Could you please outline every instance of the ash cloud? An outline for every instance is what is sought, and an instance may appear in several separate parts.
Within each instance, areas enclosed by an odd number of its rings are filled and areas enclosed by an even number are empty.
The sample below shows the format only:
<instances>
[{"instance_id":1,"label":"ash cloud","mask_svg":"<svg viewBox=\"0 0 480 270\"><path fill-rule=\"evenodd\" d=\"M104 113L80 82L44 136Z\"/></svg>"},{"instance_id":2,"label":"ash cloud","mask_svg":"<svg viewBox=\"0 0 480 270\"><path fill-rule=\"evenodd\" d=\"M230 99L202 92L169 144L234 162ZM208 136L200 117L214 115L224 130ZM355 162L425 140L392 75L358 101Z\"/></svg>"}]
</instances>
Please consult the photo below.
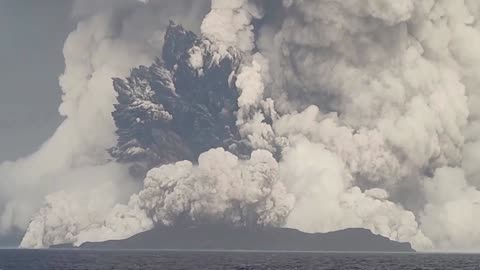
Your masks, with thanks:
<instances>
[{"instance_id":1,"label":"ash cloud","mask_svg":"<svg viewBox=\"0 0 480 270\"><path fill-rule=\"evenodd\" d=\"M187 31L182 27L171 22L166 32L162 57L149 67L142 66L133 70L130 77L125 80L114 78L114 87L118 95L113 116L117 127L118 145L111 150L111 155L121 162L135 162L131 169L139 171L143 167L145 172L154 167L183 160L195 161L200 154L212 148L221 146L234 148L234 141L241 140L235 122L235 113L238 109L237 102L238 94L233 82L233 75L237 70L241 60L241 54L234 49L221 54L209 40L200 40L193 32Z\"/></svg>"},{"instance_id":2,"label":"ash cloud","mask_svg":"<svg viewBox=\"0 0 480 270\"><path fill-rule=\"evenodd\" d=\"M9 179L20 179L21 167L37 163L47 176L54 175L51 187L42 191L35 202L7 196L40 185L41 173L33 173L18 191L1 193L0 198L8 203L2 215L2 228L14 226L24 228L32 216L22 247L42 247L66 242L78 245L84 242L124 238L149 229L158 224L177 226L188 224L226 223L235 226L287 226L310 232L324 232L353 227L365 228L394 240L408 241L418 250L472 251L480 249L480 236L476 227L480 197L478 171L478 113L477 98L479 53L476 49L480 34L476 20L480 15L476 1L396 1L378 0L324 1L318 0L280 1L214 0L201 6L211 9L198 17L199 32L195 35L175 25L154 24L161 14L150 10L162 3L157 1L121 3L101 14L89 11L65 45L67 69L61 80L65 93L61 111L68 118L54 137L37 153L23 161L2 165L1 173L8 173ZM52 155L50 148L60 152L55 157L68 164L46 164L35 156ZM48 194L46 204L34 215L35 206ZM98 202L94 192L106 192L110 195ZM118 181L123 181L118 191L105 191ZM82 182L83 188L74 188L83 177L96 180ZM86 60L77 53L81 48L91 57ZM13 216L24 209L23 220ZM135 178L145 177L142 187ZM80 139L67 142L66 136ZM96 206L85 209L78 205Z\"/></svg>"}]
</instances>

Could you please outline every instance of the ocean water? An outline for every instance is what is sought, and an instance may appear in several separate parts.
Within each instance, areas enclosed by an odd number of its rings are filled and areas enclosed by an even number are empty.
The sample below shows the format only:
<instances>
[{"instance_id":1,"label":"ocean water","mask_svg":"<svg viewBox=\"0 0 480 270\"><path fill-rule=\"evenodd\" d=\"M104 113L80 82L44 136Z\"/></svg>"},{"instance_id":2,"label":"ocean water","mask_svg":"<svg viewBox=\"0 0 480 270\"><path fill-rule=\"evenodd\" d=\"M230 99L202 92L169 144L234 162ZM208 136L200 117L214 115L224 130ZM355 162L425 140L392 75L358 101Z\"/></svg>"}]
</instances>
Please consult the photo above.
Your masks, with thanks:
<instances>
[{"instance_id":1,"label":"ocean water","mask_svg":"<svg viewBox=\"0 0 480 270\"><path fill-rule=\"evenodd\" d=\"M57 250L0 250L0 270L115 270L182 269L202 270L217 269L253 270L260 269L285 270L296 269L369 270L419 270L423 269L434 270L448 269L463 270L480 270L480 255L448 254L371 254L349 253L281 253L259 252L208 252L142 251L75 251L67 250L63 251Z\"/></svg>"}]
</instances>

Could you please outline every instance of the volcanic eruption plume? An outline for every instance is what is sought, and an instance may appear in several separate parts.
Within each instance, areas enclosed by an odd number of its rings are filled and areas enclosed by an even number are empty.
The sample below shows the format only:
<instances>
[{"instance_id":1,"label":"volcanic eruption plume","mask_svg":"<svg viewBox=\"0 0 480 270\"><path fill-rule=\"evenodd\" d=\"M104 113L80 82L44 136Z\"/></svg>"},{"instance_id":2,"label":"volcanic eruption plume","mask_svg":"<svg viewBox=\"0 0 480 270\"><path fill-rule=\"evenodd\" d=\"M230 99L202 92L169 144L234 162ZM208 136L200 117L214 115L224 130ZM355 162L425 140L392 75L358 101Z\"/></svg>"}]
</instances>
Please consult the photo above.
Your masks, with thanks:
<instances>
[{"instance_id":1,"label":"volcanic eruption plume","mask_svg":"<svg viewBox=\"0 0 480 270\"><path fill-rule=\"evenodd\" d=\"M5 232L12 228L27 230L21 246L38 248L57 244L122 239L158 226L177 226L224 223L234 226L285 226L308 232L325 232L353 227L365 228L393 240L409 242L418 250L480 250L480 231L477 227L477 218L480 214L479 142L479 120L480 36L480 6L475 0L283 0L221 0L203 1L151 1L109 2L77 5L78 26L65 43L66 70L59 80L65 94L59 111L67 118L53 137L36 153L22 160L0 165L1 230Z\"/></svg>"}]
</instances>

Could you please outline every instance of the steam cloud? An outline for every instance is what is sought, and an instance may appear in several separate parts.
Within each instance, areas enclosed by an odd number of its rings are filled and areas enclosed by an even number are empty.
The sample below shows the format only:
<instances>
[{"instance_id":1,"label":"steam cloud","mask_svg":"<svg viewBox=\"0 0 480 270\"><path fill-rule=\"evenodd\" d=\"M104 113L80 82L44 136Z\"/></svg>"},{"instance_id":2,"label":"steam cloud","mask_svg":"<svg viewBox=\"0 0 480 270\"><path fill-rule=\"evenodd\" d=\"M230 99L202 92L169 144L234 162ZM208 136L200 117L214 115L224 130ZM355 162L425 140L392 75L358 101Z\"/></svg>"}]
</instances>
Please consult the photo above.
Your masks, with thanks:
<instances>
[{"instance_id":1,"label":"steam cloud","mask_svg":"<svg viewBox=\"0 0 480 270\"><path fill-rule=\"evenodd\" d=\"M324 232L351 227L363 227L394 240L407 241L419 250L480 250L480 235L476 217L480 215L479 137L480 42L480 6L475 0L401 0L308 0L262 1L234 0L184 1L171 6L161 1L125 1L92 9L89 5L77 7L81 22L65 43L66 70L59 80L65 95L59 111L67 118L55 135L32 156L0 166L1 229L5 232L12 228L27 229L21 246L38 248L56 244L121 239L152 228L155 224L173 225L224 222L238 226L287 226L310 232ZM155 159L142 165L149 170L141 187L122 161L113 161L107 151L117 144L115 131L122 128L111 118L117 102L111 78L126 78L133 67L151 64L162 52L164 35L170 15L203 36L186 48L188 64L165 68L168 74L188 74L193 81L208 75L209 69L228 56L240 62L219 78L230 83L238 92L231 137L201 154L191 150L190 161ZM137 95L128 104L147 100L154 104L158 100L143 94L153 84L134 82ZM163 102L157 111L167 126L181 113L168 108L169 102ZM129 155L152 148L144 144L124 144L120 132L121 155ZM195 148L176 128L164 138L175 136L186 150ZM203 115L216 115L209 102L201 103ZM173 88L180 99L185 98L181 86L172 79ZM152 107L139 106L134 112L149 112ZM194 4L186 21L185 5ZM40 209L36 208L46 197L46 204Z\"/></svg>"}]
</instances>

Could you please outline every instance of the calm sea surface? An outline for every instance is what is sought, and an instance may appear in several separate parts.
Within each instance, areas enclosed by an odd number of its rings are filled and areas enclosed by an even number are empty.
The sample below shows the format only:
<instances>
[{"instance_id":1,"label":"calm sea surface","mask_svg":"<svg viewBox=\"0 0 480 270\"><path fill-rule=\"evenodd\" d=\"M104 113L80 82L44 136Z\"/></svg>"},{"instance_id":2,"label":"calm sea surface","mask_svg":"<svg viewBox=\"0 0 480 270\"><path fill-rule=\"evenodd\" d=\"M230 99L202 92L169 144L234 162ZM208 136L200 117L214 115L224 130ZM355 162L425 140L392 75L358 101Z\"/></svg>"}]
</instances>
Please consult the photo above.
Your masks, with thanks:
<instances>
[{"instance_id":1,"label":"calm sea surface","mask_svg":"<svg viewBox=\"0 0 480 270\"><path fill-rule=\"evenodd\" d=\"M303 269L367 270L386 269L398 270L443 269L468 270L472 269L480 270L480 255L442 254L381 254L325 253L293 253L241 252L182 252L150 251L41 251L19 250L0 250L0 270L7 270L98 270L127 270L140 269L144 270L155 269L196 269L200 270L217 269Z\"/></svg>"}]
</instances>

